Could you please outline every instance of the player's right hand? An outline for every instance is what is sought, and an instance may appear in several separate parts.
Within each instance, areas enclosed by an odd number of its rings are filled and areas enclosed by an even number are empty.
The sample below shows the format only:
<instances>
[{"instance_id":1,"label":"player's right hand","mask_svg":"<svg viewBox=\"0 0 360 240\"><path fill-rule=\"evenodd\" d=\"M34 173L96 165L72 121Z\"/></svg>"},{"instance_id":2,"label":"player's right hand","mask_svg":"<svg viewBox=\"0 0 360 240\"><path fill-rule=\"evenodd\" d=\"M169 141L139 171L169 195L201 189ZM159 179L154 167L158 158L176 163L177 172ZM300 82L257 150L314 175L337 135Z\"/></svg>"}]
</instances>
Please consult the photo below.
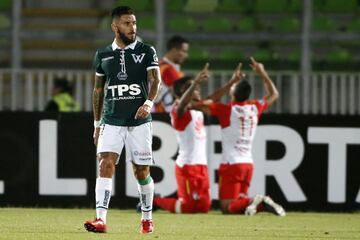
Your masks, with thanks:
<instances>
[{"instance_id":1,"label":"player's right hand","mask_svg":"<svg viewBox=\"0 0 360 240\"><path fill-rule=\"evenodd\" d=\"M243 74L241 67L242 69L242 63L239 63L237 67L235 69L233 73L232 77L230 81L233 84L237 83L241 80L246 76L244 72Z\"/></svg>"},{"instance_id":2,"label":"player's right hand","mask_svg":"<svg viewBox=\"0 0 360 240\"><path fill-rule=\"evenodd\" d=\"M100 132L100 127L94 129L93 137L95 146L97 146L99 136Z\"/></svg>"},{"instance_id":3,"label":"player's right hand","mask_svg":"<svg viewBox=\"0 0 360 240\"><path fill-rule=\"evenodd\" d=\"M198 74L195 79L196 84L197 83L201 83L207 80L208 79L210 74L209 73L209 63L206 63L204 67Z\"/></svg>"}]
</instances>

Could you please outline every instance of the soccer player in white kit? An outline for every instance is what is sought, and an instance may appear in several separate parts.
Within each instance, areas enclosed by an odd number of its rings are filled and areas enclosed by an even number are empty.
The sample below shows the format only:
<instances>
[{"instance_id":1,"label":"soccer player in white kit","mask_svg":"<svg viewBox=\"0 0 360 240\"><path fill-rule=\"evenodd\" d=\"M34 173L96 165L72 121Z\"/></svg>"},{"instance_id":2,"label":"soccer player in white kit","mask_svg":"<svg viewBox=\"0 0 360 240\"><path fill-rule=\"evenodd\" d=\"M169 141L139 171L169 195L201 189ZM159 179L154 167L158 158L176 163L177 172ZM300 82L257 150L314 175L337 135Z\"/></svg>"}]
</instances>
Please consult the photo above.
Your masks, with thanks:
<instances>
[{"instance_id":1,"label":"soccer player in white kit","mask_svg":"<svg viewBox=\"0 0 360 240\"><path fill-rule=\"evenodd\" d=\"M219 99L228 92L233 83L239 81L240 77L238 69L235 70L233 77L227 84L220 88L203 101L201 98L199 84L208 78L208 66L207 64L194 80L188 76L181 78L174 83L174 92L176 96L176 100L171 111L171 123L176 132L177 140L179 147L179 153L176 160L176 167L175 172L177 183L177 190L178 198L166 198L154 197L154 205L158 206L173 213L204 213L208 212L211 206L211 199L209 191L209 181L206 152L206 134L204 124L204 117L202 112L192 109L192 105L201 102L211 102Z\"/></svg>"},{"instance_id":2,"label":"soccer player in white kit","mask_svg":"<svg viewBox=\"0 0 360 240\"><path fill-rule=\"evenodd\" d=\"M242 80L238 83L233 85L230 90L231 102L227 104L219 103L206 103L195 107L195 108L218 118L221 127L222 137L222 159L219 170L219 197L221 210L225 213L244 213L248 215L253 215L258 211L263 211L268 210L280 216L284 216L285 212L283 208L277 204L268 196L257 195L252 200L248 195L248 191L253 173L253 168L252 145L259 119L262 113L275 102L279 95L275 86L265 70L263 64L257 62L251 57L252 64L250 65L258 76L262 78L267 95L262 100L249 100L251 90L251 86L246 80Z\"/></svg>"}]
</instances>

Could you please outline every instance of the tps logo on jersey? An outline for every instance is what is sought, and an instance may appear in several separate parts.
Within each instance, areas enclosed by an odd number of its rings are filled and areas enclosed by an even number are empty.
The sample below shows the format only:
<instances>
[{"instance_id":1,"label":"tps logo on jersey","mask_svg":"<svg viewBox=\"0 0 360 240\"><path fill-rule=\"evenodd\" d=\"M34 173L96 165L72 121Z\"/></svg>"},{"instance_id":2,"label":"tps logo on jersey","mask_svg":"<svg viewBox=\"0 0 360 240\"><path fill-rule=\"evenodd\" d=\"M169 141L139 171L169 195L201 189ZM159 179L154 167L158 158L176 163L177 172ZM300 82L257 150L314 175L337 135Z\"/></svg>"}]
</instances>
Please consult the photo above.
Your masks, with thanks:
<instances>
[{"instance_id":1,"label":"tps logo on jersey","mask_svg":"<svg viewBox=\"0 0 360 240\"><path fill-rule=\"evenodd\" d=\"M109 90L111 90L111 95L114 100L119 100L132 99L136 98L137 95L141 94L141 90L140 85L136 84L126 85L128 84L121 84L119 85L113 85L108 87ZM127 93L129 94L124 94ZM123 96L126 95L125 97Z\"/></svg>"},{"instance_id":2,"label":"tps logo on jersey","mask_svg":"<svg viewBox=\"0 0 360 240\"><path fill-rule=\"evenodd\" d=\"M141 63L145 55L145 53L140 54L142 55L131 54L135 63Z\"/></svg>"}]
</instances>

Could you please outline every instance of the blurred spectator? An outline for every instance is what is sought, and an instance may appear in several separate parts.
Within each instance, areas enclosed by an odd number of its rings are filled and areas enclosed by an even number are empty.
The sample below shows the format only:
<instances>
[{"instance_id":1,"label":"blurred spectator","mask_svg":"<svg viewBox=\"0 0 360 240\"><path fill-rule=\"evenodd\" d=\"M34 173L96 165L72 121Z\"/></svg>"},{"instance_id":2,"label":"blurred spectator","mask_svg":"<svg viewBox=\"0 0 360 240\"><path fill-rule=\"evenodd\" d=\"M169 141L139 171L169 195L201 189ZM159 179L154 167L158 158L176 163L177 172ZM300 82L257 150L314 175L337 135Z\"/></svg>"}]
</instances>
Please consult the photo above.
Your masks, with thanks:
<instances>
[{"instance_id":1,"label":"blurred spectator","mask_svg":"<svg viewBox=\"0 0 360 240\"><path fill-rule=\"evenodd\" d=\"M73 98L72 93L72 88L69 83L67 79L63 78L57 78L54 82L54 86L52 92L52 98L47 104L45 108L45 111L63 112L71 112L80 111L80 106L78 102Z\"/></svg>"},{"instance_id":2,"label":"blurred spectator","mask_svg":"<svg viewBox=\"0 0 360 240\"><path fill-rule=\"evenodd\" d=\"M181 66L188 57L189 43L186 39L180 36L176 35L168 39L167 46L167 51L165 55L160 62L160 69L162 80L162 86L158 96L155 102L155 112L170 112L174 100L172 88L173 83L184 75L180 70Z\"/></svg>"}]
</instances>

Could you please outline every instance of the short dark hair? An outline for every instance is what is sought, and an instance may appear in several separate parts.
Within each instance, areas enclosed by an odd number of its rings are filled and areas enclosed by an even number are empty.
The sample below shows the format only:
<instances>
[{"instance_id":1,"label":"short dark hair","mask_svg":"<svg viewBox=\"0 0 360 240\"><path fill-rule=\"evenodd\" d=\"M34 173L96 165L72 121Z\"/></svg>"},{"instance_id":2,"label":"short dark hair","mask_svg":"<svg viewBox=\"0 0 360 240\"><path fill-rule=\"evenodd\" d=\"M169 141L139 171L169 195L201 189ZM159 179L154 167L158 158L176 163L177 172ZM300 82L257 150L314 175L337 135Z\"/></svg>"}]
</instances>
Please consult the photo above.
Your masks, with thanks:
<instances>
[{"instance_id":1,"label":"short dark hair","mask_svg":"<svg viewBox=\"0 0 360 240\"><path fill-rule=\"evenodd\" d=\"M56 88L60 89L61 92L66 92L71 93L72 91L72 87L68 81L67 79L63 78L57 78L55 79L54 80L54 88Z\"/></svg>"},{"instance_id":2,"label":"short dark hair","mask_svg":"<svg viewBox=\"0 0 360 240\"><path fill-rule=\"evenodd\" d=\"M167 50L172 50L170 49L177 48L177 49L181 48L182 44L185 43L189 43L188 40L183 37L178 35L175 35L173 36L168 40L167 45Z\"/></svg>"},{"instance_id":3,"label":"short dark hair","mask_svg":"<svg viewBox=\"0 0 360 240\"><path fill-rule=\"evenodd\" d=\"M244 80L243 80L235 86L235 89L233 94L235 98L235 100L241 102L239 101L244 101L249 99L252 89L252 88L248 81Z\"/></svg>"},{"instance_id":4,"label":"short dark hair","mask_svg":"<svg viewBox=\"0 0 360 240\"><path fill-rule=\"evenodd\" d=\"M114 18L118 18L122 16L123 15L135 15L135 13L133 9L127 6L119 6L115 8L111 11L111 19L113 20Z\"/></svg>"},{"instance_id":5,"label":"short dark hair","mask_svg":"<svg viewBox=\"0 0 360 240\"><path fill-rule=\"evenodd\" d=\"M182 93L183 95L182 89L185 85L188 82L194 78L191 76L185 76L181 78L180 78L174 82L173 87L174 94L178 97L181 97Z\"/></svg>"}]
</instances>

